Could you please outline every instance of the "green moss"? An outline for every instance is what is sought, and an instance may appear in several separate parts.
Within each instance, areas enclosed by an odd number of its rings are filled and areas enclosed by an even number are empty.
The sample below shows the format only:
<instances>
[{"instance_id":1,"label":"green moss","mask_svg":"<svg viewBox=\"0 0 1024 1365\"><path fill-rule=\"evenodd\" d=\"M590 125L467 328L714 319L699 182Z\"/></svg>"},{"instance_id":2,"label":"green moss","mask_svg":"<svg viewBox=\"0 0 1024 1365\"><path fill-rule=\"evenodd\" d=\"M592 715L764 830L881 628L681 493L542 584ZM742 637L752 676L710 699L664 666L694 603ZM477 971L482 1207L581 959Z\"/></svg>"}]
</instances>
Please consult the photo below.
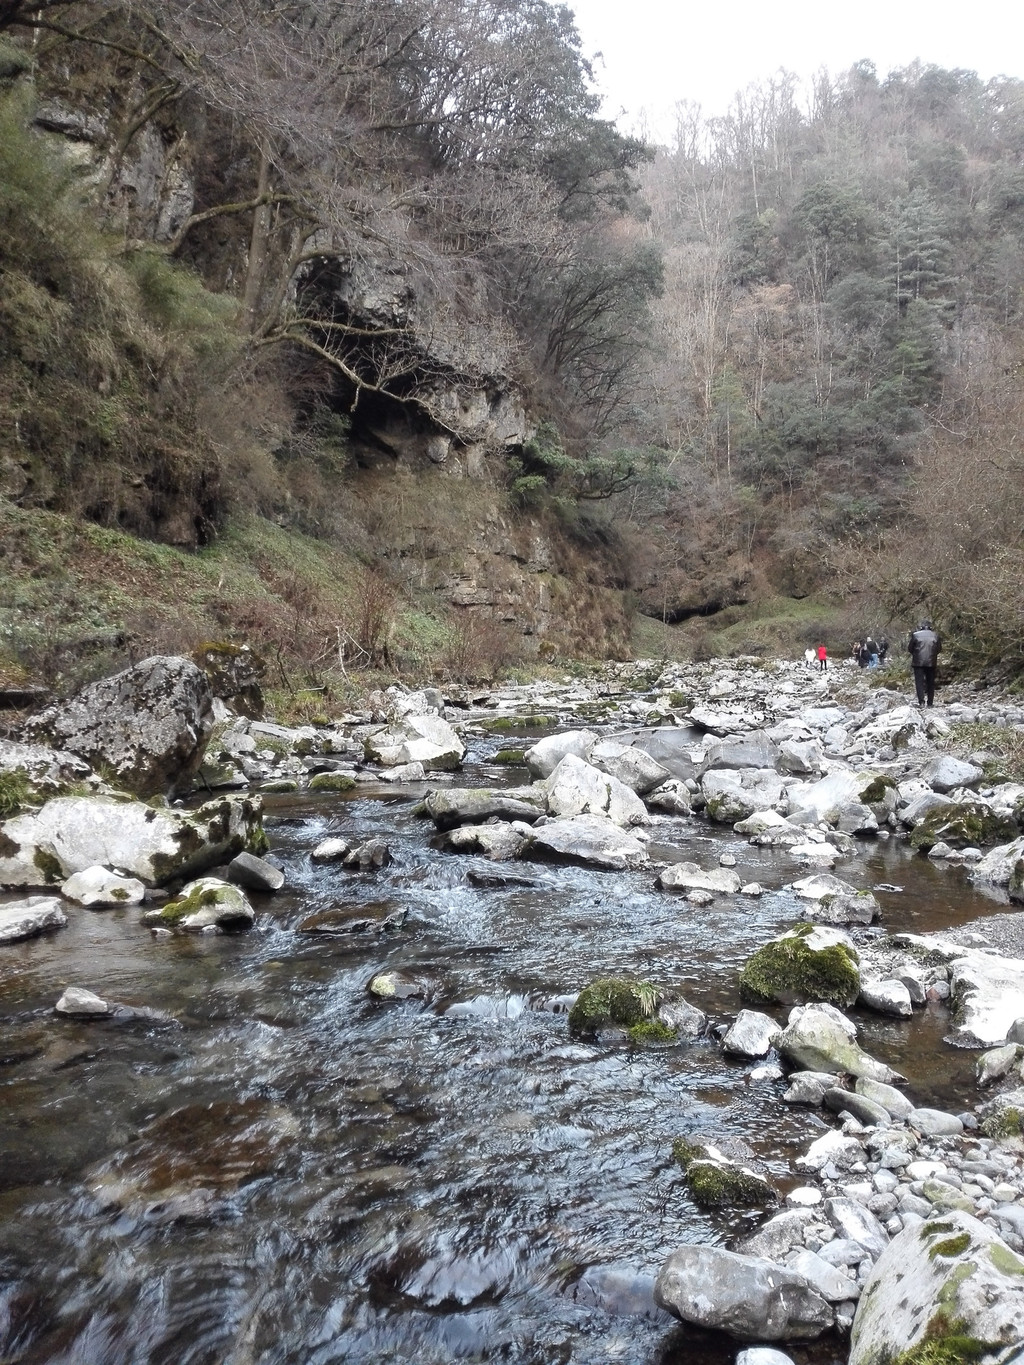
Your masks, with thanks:
<instances>
[{"instance_id":1,"label":"green moss","mask_svg":"<svg viewBox=\"0 0 1024 1365\"><path fill-rule=\"evenodd\" d=\"M640 1046L673 1043L676 1039L678 1031L656 1019L641 1022L630 1027L628 1031L628 1037L630 1042Z\"/></svg>"},{"instance_id":2,"label":"green moss","mask_svg":"<svg viewBox=\"0 0 1024 1365\"><path fill-rule=\"evenodd\" d=\"M691 1162L702 1158L703 1148L683 1138L679 1138L673 1141L671 1152L674 1160L686 1171Z\"/></svg>"},{"instance_id":3,"label":"green moss","mask_svg":"<svg viewBox=\"0 0 1024 1365\"><path fill-rule=\"evenodd\" d=\"M983 1135L994 1140L1000 1140L1020 1136L1024 1127L1024 1116L1019 1109L1011 1107L1003 1107L985 1117L980 1124L980 1129Z\"/></svg>"},{"instance_id":4,"label":"green moss","mask_svg":"<svg viewBox=\"0 0 1024 1365\"><path fill-rule=\"evenodd\" d=\"M62 866L56 857L50 853L40 848L36 850L33 859L33 863L42 874L47 883L54 884L62 882L66 879Z\"/></svg>"},{"instance_id":5,"label":"green moss","mask_svg":"<svg viewBox=\"0 0 1024 1365\"><path fill-rule=\"evenodd\" d=\"M1024 1265L1016 1255L1005 1246L999 1243L989 1245L988 1251L991 1262L1001 1273L1011 1275L1024 1275Z\"/></svg>"},{"instance_id":6,"label":"green moss","mask_svg":"<svg viewBox=\"0 0 1024 1365\"><path fill-rule=\"evenodd\" d=\"M690 1191L695 1202L703 1207L746 1205L759 1205L777 1200L775 1192L766 1180L752 1173L731 1165L724 1165L707 1160L696 1159L690 1161L687 1171L687 1178Z\"/></svg>"},{"instance_id":7,"label":"green moss","mask_svg":"<svg viewBox=\"0 0 1024 1365\"><path fill-rule=\"evenodd\" d=\"M129 895L128 891L121 887L115 887L109 892L112 899L120 901L124 901L128 899Z\"/></svg>"},{"instance_id":8,"label":"green moss","mask_svg":"<svg viewBox=\"0 0 1024 1365\"><path fill-rule=\"evenodd\" d=\"M841 942L822 949L813 949L805 942L814 929L812 924L799 925L792 933L757 950L744 966L740 979L740 993L746 1001L761 1004L821 1001L844 1007L854 1004L860 989L860 976L856 953Z\"/></svg>"},{"instance_id":9,"label":"green moss","mask_svg":"<svg viewBox=\"0 0 1024 1365\"><path fill-rule=\"evenodd\" d=\"M160 912L161 919L173 924L187 916L198 912L202 909L215 905L218 900L218 892L216 888L210 887L204 889L197 887L187 896L169 901Z\"/></svg>"},{"instance_id":10,"label":"green moss","mask_svg":"<svg viewBox=\"0 0 1024 1365\"><path fill-rule=\"evenodd\" d=\"M668 693L667 699L670 706L675 710L690 711L694 704L694 698L689 694L678 690L674 690Z\"/></svg>"},{"instance_id":11,"label":"green moss","mask_svg":"<svg viewBox=\"0 0 1024 1365\"><path fill-rule=\"evenodd\" d=\"M892 778L886 775L878 775L860 792L860 801L867 806L882 802L885 798L886 791L897 786Z\"/></svg>"},{"instance_id":12,"label":"green moss","mask_svg":"<svg viewBox=\"0 0 1024 1365\"><path fill-rule=\"evenodd\" d=\"M970 1365L995 1348L995 1344L966 1335L963 1320L951 1319L947 1313L939 1312L929 1321L923 1339L908 1350L903 1352L892 1361L891 1365Z\"/></svg>"},{"instance_id":13,"label":"green moss","mask_svg":"<svg viewBox=\"0 0 1024 1365\"><path fill-rule=\"evenodd\" d=\"M525 754L523 750L518 749L506 748L499 751L491 760L492 763L506 765L523 765L525 762Z\"/></svg>"},{"instance_id":14,"label":"green moss","mask_svg":"<svg viewBox=\"0 0 1024 1365\"><path fill-rule=\"evenodd\" d=\"M352 790L357 785L355 779L349 773L333 772L323 772L315 775L310 779L309 786L310 791L339 793Z\"/></svg>"},{"instance_id":15,"label":"green moss","mask_svg":"<svg viewBox=\"0 0 1024 1365\"><path fill-rule=\"evenodd\" d=\"M935 1244L929 1250L929 1258L957 1256L970 1247L971 1240L967 1231Z\"/></svg>"},{"instance_id":16,"label":"green moss","mask_svg":"<svg viewBox=\"0 0 1024 1365\"><path fill-rule=\"evenodd\" d=\"M255 856L264 856L269 850L270 846L268 837L262 825L257 825L252 831L245 845L245 850Z\"/></svg>"},{"instance_id":17,"label":"green moss","mask_svg":"<svg viewBox=\"0 0 1024 1365\"><path fill-rule=\"evenodd\" d=\"M652 984L617 978L601 978L587 985L580 993L569 1014L569 1030L578 1033L592 1033L609 1024L630 1028L652 1019L660 1002L661 994Z\"/></svg>"},{"instance_id":18,"label":"green moss","mask_svg":"<svg viewBox=\"0 0 1024 1365\"><path fill-rule=\"evenodd\" d=\"M988 808L979 804L971 803L952 807L943 806L930 811L912 832L910 842L913 849L928 852L937 842L944 842L956 848L992 846L1012 842L1020 833L1014 820L993 814Z\"/></svg>"}]
</instances>

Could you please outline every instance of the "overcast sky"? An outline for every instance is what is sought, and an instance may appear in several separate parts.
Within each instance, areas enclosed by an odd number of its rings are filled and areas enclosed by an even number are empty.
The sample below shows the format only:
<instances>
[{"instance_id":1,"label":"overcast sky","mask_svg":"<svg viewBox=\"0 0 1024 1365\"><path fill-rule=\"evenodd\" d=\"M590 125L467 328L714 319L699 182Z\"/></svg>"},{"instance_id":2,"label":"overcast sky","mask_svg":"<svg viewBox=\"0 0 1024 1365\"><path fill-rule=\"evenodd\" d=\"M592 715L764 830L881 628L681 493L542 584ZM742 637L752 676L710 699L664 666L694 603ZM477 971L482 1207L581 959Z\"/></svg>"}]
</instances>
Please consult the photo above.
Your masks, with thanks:
<instances>
[{"instance_id":1,"label":"overcast sky","mask_svg":"<svg viewBox=\"0 0 1024 1365\"><path fill-rule=\"evenodd\" d=\"M846 0L830 5L817 0L784 0L779 4L739 0L716 4L688 5L677 0L565 0L576 16L585 54L603 53L595 72L606 99L605 116L614 117L627 110L619 125L629 132L645 113L652 137L666 141L673 125L671 110L679 99L697 100L708 115L723 113L736 91L783 68L806 79L823 66L837 74L863 58L874 62L880 74L914 61L975 70L985 79L1000 74L1024 76L1024 9L1019 0L978 0L954 5L948 0Z\"/></svg>"}]
</instances>

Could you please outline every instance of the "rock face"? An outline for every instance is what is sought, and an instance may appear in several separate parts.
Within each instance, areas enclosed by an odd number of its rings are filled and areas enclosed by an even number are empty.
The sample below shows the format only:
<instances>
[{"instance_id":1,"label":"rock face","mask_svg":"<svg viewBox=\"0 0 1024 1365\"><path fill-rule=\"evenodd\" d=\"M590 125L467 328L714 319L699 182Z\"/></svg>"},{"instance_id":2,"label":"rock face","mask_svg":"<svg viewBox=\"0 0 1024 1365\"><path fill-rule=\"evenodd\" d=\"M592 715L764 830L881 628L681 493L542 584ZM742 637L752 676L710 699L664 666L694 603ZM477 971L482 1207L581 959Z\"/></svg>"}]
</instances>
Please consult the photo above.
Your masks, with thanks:
<instances>
[{"instance_id":1,"label":"rock face","mask_svg":"<svg viewBox=\"0 0 1024 1365\"><path fill-rule=\"evenodd\" d=\"M827 1302L799 1273L759 1258L730 1253L716 1246L684 1246L669 1257L657 1276L654 1292L656 1302L684 1321L722 1331L740 1340L767 1341L816 1338L832 1325L833 1313Z\"/></svg>"},{"instance_id":2,"label":"rock face","mask_svg":"<svg viewBox=\"0 0 1024 1365\"><path fill-rule=\"evenodd\" d=\"M14 817L0 827L0 886L28 887L58 884L92 866L116 867L150 885L195 872L228 858L261 839L262 804L259 797L235 797L214 800L190 812L155 808L142 802L108 797L60 797L46 803L39 812Z\"/></svg>"},{"instance_id":3,"label":"rock face","mask_svg":"<svg viewBox=\"0 0 1024 1365\"><path fill-rule=\"evenodd\" d=\"M898 1235L881 1254L864 1288L852 1330L850 1365L881 1365L929 1342L934 1360L1008 1358L998 1351L1024 1340L1024 1262L990 1229L966 1213L950 1210Z\"/></svg>"},{"instance_id":4,"label":"rock face","mask_svg":"<svg viewBox=\"0 0 1024 1365\"><path fill-rule=\"evenodd\" d=\"M68 751L107 774L123 788L144 797L186 786L191 773L199 766L213 722L213 697L205 673L189 660L171 656L157 656L84 689L70 701L53 706L26 723L26 736Z\"/></svg>"}]
</instances>

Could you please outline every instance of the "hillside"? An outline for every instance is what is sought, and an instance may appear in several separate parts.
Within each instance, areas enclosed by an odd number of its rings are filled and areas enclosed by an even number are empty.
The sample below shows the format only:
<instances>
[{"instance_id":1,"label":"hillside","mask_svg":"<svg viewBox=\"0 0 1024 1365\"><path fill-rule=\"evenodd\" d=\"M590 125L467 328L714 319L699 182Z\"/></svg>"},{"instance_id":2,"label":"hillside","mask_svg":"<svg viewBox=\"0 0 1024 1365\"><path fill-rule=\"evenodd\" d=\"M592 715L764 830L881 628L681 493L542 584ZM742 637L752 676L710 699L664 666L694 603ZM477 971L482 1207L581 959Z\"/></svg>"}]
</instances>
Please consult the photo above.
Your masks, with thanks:
<instances>
[{"instance_id":1,"label":"hillside","mask_svg":"<svg viewBox=\"0 0 1024 1365\"><path fill-rule=\"evenodd\" d=\"M827 633L837 650L868 625L896 631L923 608L936 618L961 667L1024 670L1019 426L1024 222L1024 83L917 67L880 77L867 63L818 84L809 110L785 73L739 97L727 118L707 121L682 104L674 146L650 149L604 122L570 13L537 0L409 0L262 11L233 0L142 7L103 0L11 1L0 12L0 670L10 678L78 679L157 646L184 650L203 638L247 639L269 655L291 691L344 684L352 669L380 668L472 678L525 661L611 655L794 650Z\"/></svg>"}]
</instances>

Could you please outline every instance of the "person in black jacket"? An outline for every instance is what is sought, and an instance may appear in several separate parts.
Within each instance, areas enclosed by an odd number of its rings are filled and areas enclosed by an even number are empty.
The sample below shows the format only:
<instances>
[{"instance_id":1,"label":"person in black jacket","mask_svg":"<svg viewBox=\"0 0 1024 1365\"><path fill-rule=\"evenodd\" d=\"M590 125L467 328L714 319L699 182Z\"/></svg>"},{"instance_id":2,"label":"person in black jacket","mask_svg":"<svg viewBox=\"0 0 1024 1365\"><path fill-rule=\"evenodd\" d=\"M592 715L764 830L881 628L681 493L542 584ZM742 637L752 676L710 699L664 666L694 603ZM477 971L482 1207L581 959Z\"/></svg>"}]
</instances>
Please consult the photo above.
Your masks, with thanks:
<instances>
[{"instance_id":1,"label":"person in black jacket","mask_svg":"<svg viewBox=\"0 0 1024 1365\"><path fill-rule=\"evenodd\" d=\"M933 704L937 659L941 646L939 637L933 629L931 621L925 619L916 630L909 635L908 651L911 655L918 705L931 707Z\"/></svg>"}]
</instances>

